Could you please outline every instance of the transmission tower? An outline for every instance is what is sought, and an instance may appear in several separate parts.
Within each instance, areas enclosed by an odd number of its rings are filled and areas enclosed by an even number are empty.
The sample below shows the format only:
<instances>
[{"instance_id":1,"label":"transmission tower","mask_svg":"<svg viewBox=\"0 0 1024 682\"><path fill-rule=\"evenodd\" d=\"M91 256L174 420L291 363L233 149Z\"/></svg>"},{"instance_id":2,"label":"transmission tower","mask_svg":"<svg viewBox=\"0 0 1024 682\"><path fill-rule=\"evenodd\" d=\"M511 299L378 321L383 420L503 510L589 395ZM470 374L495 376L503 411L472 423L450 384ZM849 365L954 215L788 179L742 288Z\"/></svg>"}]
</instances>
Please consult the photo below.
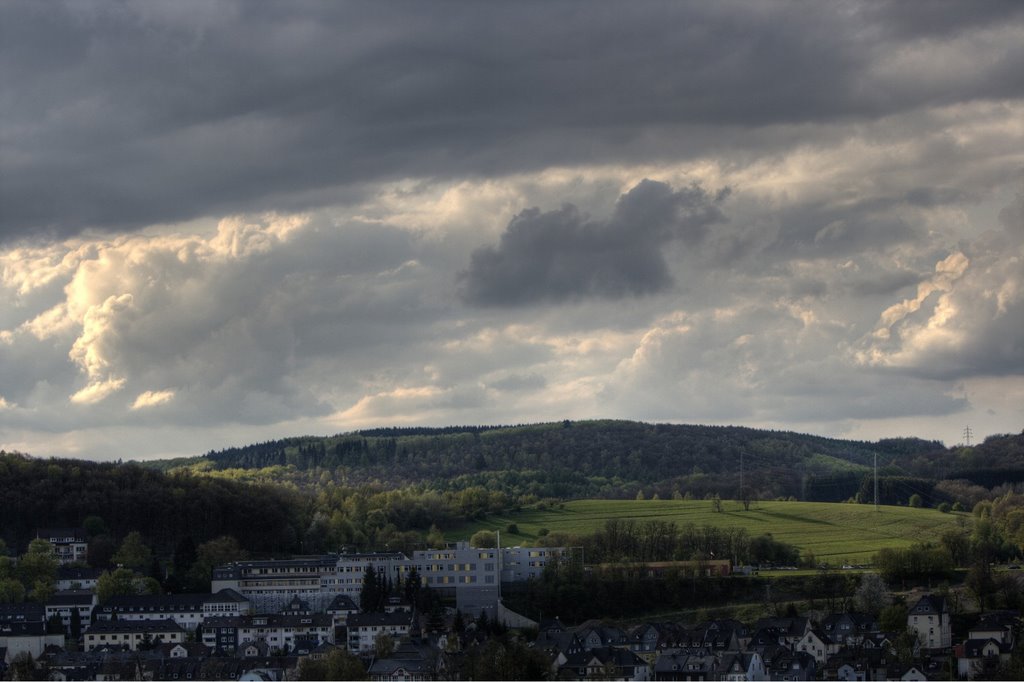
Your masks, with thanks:
<instances>
[{"instance_id":1,"label":"transmission tower","mask_svg":"<svg viewBox=\"0 0 1024 682\"><path fill-rule=\"evenodd\" d=\"M973 433L971 427L968 425L964 427L963 434L964 442L967 447L971 446L972 437Z\"/></svg>"}]
</instances>

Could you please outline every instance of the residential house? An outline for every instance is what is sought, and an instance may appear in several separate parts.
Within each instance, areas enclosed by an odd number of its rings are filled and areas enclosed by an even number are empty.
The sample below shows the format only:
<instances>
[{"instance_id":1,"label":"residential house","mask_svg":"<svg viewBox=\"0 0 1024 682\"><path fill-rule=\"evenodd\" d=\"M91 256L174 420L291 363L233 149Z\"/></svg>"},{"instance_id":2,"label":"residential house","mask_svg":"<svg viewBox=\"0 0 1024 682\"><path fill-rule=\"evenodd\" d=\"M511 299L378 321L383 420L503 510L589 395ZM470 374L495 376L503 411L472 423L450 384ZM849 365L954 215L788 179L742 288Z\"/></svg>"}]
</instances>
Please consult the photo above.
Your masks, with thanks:
<instances>
[{"instance_id":1,"label":"residential house","mask_svg":"<svg viewBox=\"0 0 1024 682\"><path fill-rule=\"evenodd\" d=\"M716 671L719 680L734 682L742 682L756 680L768 680L767 673L762 658L755 652L727 652L722 654L719 659Z\"/></svg>"},{"instance_id":2,"label":"residential house","mask_svg":"<svg viewBox=\"0 0 1024 682\"><path fill-rule=\"evenodd\" d=\"M72 612L77 611L79 632L74 634L79 635L92 620L92 615L98 601L94 592L86 590L66 590L57 592L44 604L46 620L56 616L60 618L66 634L71 635L73 619Z\"/></svg>"},{"instance_id":3,"label":"residential house","mask_svg":"<svg viewBox=\"0 0 1024 682\"><path fill-rule=\"evenodd\" d=\"M603 646L561 657L558 664L559 677L567 674L578 679L609 679L641 681L651 680L651 667L646 661L627 649L613 646Z\"/></svg>"},{"instance_id":4,"label":"residential house","mask_svg":"<svg viewBox=\"0 0 1024 682\"><path fill-rule=\"evenodd\" d=\"M916 635L922 647L928 649L947 649L951 647L951 616L948 604L944 597L933 595L925 595L909 610L907 618L907 625Z\"/></svg>"},{"instance_id":5,"label":"residential house","mask_svg":"<svg viewBox=\"0 0 1024 682\"><path fill-rule=\"evenodd\" d=\"M766 628L771 628L778 632L780 636L780 643L790 647L795 646L807 632L812 628L809 619L805 617L773 617L759 619L754 626L754 631Z\"/></svg>"},{"instance_id":6,"label":"residential house","mask_svg":"<svg viewBox=\"0 0 1024 682\"><path fill-rule=\"evenodd\" d=\"M829 657L837 653L840 647L838 643L820 629L811 629L797 642L794 648L797 651L804 652L814 657L819 667L828 662Z\"/></svg>"},{"instance_id":7,"label":"residential house","mask_svg":"<svg viewBox=\"0 0 1024 682\"><path fill-rule=\"evenodd\" d=\"M389 656L382 658L375 658L367 671L368 679L381 682L402 681L427 681L437 679L433 652L427 647L418 647L407 641L402 641Z\"/></svg>"},{"instance_id":8,"label":"residential house","mask_svg":"<svg viewBox=\"0 0 1024 682\"><path fill-rule=\"evenodd\" d=\"M701 652L662 653L657 659L653 667L655 680L662 681L703 681L716 679L717 661L716 657L706 650Z\"/></svg>"},{"instance_id":9,"label":"residential house","mask_svg":"<svg viewBox=\"0 0 1024 682\"><path fill-rule=\"evenodd\" d=\"M814 657L805 652L795 652L784 649L778 649L769 658L763 657L768 679L788 682L795 681L805 681L817 679L817 663Z\"/></svg>"},{"instance_id":10,"label":"residential house","mask_svg":"<svg viewBox=\"0 0 1024 682\"><path fill-rule=\"evenodd\" d=\"M705 622L691 629L680 632L678 644L683 647L707 647L715 652L734 651L744 650L751 639L751 634L747 626L736 620L726 619Z\"/></svg>"},{"instance_id":11,"label":"residential house","mask_svg":"<svg viewBox=\"0 0 1024 682\"><path fill-rule=\"evenodd\" d=\"M852 612L846 613L831 614L822 621L820 630L839 646L859 646L866 636L880 631L880 626L877 620L868 614Z\"/></svg>"},{"instance_id":12,"label":"residential house","mask_svg":"<svg viewBox=\"0 0 1024 682\"><path fill-rule=\"evenodd\" d=\"M1014 644L1014 629L1020 620L1019 611L996 611L983 614L975 625L969 629L969 639L985 639L992 638L1003 644Z\"/></svg>"},{"instance_id":13,"label":"residential house","mask_svg":"<svg viewBox=\"0 0 1024 682\"><path fill-rule=\"evenodd\" d=\"M47 634L46 623L41 621L24 621L6 622L0 621L0 649L5 649L4 662L9 663L17 656L22 653L27 653L36 659L43 653L47 646L53 645L60 646L64 645L64 634L56 635Z\"/></svg>"},{"instance_id":14,"label":"residential house","mask_svg":"<svg viewBox=\"0 0 1024 682\"><path fill-rule=\"evenodd\" d=\"M957 672L961 679L992 679L1000 665L1009 661L1012 653L1012 646L990 637L985 639L969 639L954 648L957 665Z\"/></svg>"},{"instance_id":15,"label":"residential house","mask_svg":"<svg viewBox=\"0 0 1024 682\"><path fill-rule=\"evenodd\" d=\"M88 543L86 531L81 528L44 528L36 530L36 538L47 540L53 547L58 561L61 565L79 562L84 564L88 556Z\"/></svg>"},{"instance_id":16,"label":"residential house","mask_svg":"<svg viewBox=\"0 0 1024 682\"><path fill-rule=\"evenodd\" d=\"M331 617L325 614L297 615L273 614L263 614L232 617L210 617L204 621L202 630L203 644L222 653L233 654L237 651L240 644L250 641L262 641L269 645L270 650L293 651L298 640L305 640L314 637L321 642L333 643L334 630Z\"/></svg>"},{"instance_id":17,"label":"residential house","mask_svg":"<svg viewBox=\"0 0 1024 682\"><path fill-rule=\"evenodd\" d=\"M101 569L80 566L64 565L59 565L57 574L56 587L57 591L76 590L95 590L99 578L102 573Z\"/></svg>"},{"instance_id":18,"label":"residential house","mask_svg":"<svg viewBox=\"0 0 1024 682\"><path fill-rule=\"evenodd\" d=\"M369 613L353 614L348 617L347 625L349 650L355 654L368 653L374 651L377 638L385 633L397 640L407 635L412 627L413 613L398 611L390 613Z\"/></svg>"},{"instance_id":19,"label":"residential house","mask_svg":"<svg viewBox=\"0 0 1024 682\"><path fill-rule=\"evenodd\" d=\"M658 657L659 643L663 641L662 629L655 624L645 623L630 629L627 633L627 640L629 649L652 665Z\"/></svg>"}]
</instances>

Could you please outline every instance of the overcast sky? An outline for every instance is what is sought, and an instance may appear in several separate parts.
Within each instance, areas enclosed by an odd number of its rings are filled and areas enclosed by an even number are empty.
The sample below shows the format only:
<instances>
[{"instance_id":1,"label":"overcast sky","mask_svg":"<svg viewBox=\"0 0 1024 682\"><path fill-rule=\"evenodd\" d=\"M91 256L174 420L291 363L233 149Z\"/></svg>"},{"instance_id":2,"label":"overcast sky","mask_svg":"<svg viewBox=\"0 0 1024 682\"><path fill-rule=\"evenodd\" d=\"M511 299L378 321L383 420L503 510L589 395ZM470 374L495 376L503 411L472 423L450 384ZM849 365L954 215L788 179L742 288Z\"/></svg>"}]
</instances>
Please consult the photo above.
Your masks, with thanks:
<instances>
[{"instance_id":1,"label":"overcast sky","mask_svg":"<svg viewBox=\"0 0 1024 682\"><path fill-rule=\"evenodd\" d=\"M1024 429L1024 2L364 2L98 2L0 3L0 447L36 454L109 459L188 455L290 435L325 435L373 426L519 423L593 417L766 427L856 439L915 436L956 444L970 425L975 439Z\"/></svg>"}]
</instances>

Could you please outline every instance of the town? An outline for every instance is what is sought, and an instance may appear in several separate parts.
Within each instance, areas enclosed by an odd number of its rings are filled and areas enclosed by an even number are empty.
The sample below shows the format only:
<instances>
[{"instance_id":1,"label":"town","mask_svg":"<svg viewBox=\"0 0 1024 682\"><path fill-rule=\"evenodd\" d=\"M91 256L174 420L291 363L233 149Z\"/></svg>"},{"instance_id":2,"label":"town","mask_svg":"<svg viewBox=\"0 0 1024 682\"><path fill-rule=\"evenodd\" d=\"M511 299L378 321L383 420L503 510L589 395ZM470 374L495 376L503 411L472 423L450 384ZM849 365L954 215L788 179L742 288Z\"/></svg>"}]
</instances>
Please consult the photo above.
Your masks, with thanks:
<instances>
[{"instance_id":1,"label":"town","mask_svg":"<svg viewBox=\"0 0 1024 682\"><path fill-rule=\"evenodd\" d=\"M957 614L951 595L923 591L905 608L905 619L893 623L891 609L879 615L853 609L800 613L790 605L784 613L745 623L733 618L709 618L694 622L661 621L563 623L555 613L536 621L505 607L501 591L542 579L544 572L560 562L574 560L572 547L474 547L465 541L407 554L398 551L348 552L283 559L236 561L214 567L209 593L99 595L104 572L84 565L89 543L83 529L38 529L32 549L48 551L56 569L55 588L46 600L0 604L0 669L6 679L93 680L268 680L323 679L418 680L465 679L773 680L992 679L1013 658L1020 613L1010 610ZM675 562L712 580L734 571L728 562Z\"/></svg>"}]
</instances>

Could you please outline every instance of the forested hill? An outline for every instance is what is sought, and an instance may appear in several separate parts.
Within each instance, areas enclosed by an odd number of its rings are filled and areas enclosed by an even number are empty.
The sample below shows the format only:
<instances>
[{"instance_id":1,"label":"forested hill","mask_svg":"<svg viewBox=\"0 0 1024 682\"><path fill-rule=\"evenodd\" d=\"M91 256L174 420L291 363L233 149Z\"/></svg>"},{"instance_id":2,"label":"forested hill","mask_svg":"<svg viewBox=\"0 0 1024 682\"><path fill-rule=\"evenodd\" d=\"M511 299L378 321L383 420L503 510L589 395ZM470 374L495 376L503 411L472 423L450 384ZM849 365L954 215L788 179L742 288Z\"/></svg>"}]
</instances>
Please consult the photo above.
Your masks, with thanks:
<instances>
[{"instance_id":1,"label":"forested hill","mask_svg":"<svg viewBox=\"0 0 1024 682\"><path fill-rule=\"evenodd\" d=\"M934 483L953 474L968 480L992 470L1024 480L1024 435L994 437L977 447L948 449L940 442L910 438L865 442L832 439L803 434L734 427L657 424L623 421L569 421L543 424L494 427L396 428L374 429L326 437L292 438L211 452L200 458L151 463L164 469L184 466L196 470L262 469L277 466L300 472L339 471L350 484L373 482L397 487L415 484L439 490L457 490L480 485L519 496L556 497L624 497L640 492L664 496L676 493L738 495L742 468L745 493L761 498L794 497L811 500L843 500L858 494L877 454L885 497L906 502L905 491L917 489L929 497Z\"/></svg>"}]
</instances>

